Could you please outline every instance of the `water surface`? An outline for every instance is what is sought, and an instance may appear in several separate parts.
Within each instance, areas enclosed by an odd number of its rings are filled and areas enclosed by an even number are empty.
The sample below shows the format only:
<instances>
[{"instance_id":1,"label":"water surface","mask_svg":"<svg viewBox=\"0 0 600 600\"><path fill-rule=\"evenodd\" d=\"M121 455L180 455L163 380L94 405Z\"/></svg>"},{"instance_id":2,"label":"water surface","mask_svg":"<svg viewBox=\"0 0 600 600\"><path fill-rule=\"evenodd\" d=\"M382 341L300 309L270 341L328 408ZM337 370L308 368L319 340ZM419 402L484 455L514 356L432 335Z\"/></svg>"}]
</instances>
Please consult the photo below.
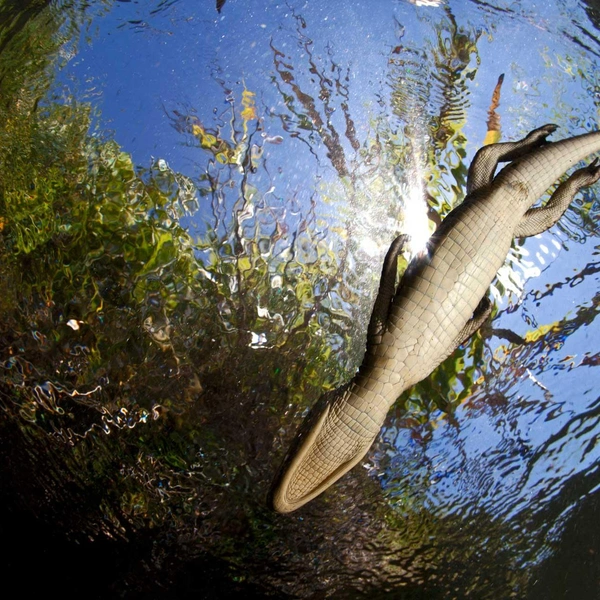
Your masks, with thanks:
<instances>
[{"instance_id":1,"label":"water surface","mask_svg":"<svg viewBox=\"0 0 600 600\"><path fill-rule=\"evenodd\" d=\"M360 362L383 256L395 234L409 232L416 253L442 218L463 200L468 164L482 143L519 138L544 122L559 124L558 138L597 129L600 101L600 11L591 3L567 1L550 4L483 2L274 2L163 0L144 3L101 1L0 3L0 268L4 289L0 304L0 382L3 526L13 557L4 565L24 587L110 596L218 598L240 593L285 598L510 598L596 597L598 580L597 491L600 481L598 373L598 185L583 191L554 228L535 238L517 241L492 286L493 318L428 378L400 398L366 460L324 495L287 518L273 514L264 502L272 479L303 416L321 393L349 379Z\"/></svg>"}]
</instances>

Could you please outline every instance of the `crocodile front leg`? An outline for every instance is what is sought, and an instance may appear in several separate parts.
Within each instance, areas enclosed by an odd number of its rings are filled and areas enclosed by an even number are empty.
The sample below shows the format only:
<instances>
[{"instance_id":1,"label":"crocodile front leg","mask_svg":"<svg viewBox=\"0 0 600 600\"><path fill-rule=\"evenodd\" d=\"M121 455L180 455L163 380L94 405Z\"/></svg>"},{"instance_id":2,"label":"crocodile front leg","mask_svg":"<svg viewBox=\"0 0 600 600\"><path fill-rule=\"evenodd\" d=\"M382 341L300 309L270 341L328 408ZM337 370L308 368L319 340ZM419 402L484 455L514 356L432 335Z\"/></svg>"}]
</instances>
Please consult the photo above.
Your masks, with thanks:
<instances>
[{"instance_id":1,"label":"crocodile front leg","mask_svg":"<svg viewBox=\"0 0 600 600\"><path fill-rule=\"evenodd\" d=\"M379 290L374 305L367 332L367 344L376 344L380 341L386 327L392 299L397 291L396 281L398 258L403 251L406 243L408 239L408 235L399 235L392 243L388 251L384 260L380 282Z\"/></svg>"},{"instance_id":2,"label":"crocodile front leg","mask_svg":"<svg viewBox=\"0 0 600 600\"><path fill-rule=\"evenodd\" d=\"M562 216L579 190L600 180L600 161L596 158L591 164L576 171L564 182L558 186L548 201L544 206L530 209L526 212L521 222L515 230L515 237L528 237L542 233L554 225Z\"/></svg>"},{"instance_id":3,"label":"crocodile front leg","mask_svg":"<svg viewBox=\"0 0 600 600\"><path fill-rule=\"evenodd\" d=\"M484 295L474 312L472 317L465 325L459 334L456 339L455 346L456 347L466 342L481 326L488 318L492 309L492 304L488 297Z\"/></svg>"}]
</instances>

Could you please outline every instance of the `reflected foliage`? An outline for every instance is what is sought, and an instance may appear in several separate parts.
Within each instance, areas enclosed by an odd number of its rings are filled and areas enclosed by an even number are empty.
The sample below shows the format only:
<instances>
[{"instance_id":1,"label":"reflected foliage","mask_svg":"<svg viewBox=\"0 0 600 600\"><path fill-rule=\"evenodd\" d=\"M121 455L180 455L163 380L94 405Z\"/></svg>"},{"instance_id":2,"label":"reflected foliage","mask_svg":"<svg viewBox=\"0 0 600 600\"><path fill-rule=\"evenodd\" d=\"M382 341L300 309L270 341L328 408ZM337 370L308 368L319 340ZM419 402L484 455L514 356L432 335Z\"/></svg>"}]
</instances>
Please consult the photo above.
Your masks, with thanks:
<instances>
[{"instance_id":1,"label":"reflected foliage","mask_svg":"<svg viewBox=\"0 0 600 600\"><path fill-rule=\"evenodd\" d=\"M319 46L308 22L296 8L262 48L272 60L271 84L281 103L270 108L244 78L235 83L216 64L212 72L225 101L209 114L182 102L165 107L170 123L197 156L193 177L174 171L162 158L140 167L115 140L93 129L95 110L52 85L55 70L76 51L76 41L92 19L86 4L30 2L21 13L0 6L0 274L4 287L0 300L0 447L4 458L2 493L65 538L85 544L110 540L110 548L139 550L127 571L115 574L111 591L133 588L152 593L180 578L196 581L214 571L228 582L215 595L260 588L261 593L293 597L375 597L403 589L417 597L518 595L531 582L519 565L537 560L546 550L533 539L550 528L509 519L510 493L500 511L490 500L498 486L483 461L458 480L427 453L438 428L460 433L465 413L474 420L482 413L508 420L497 453L521 464L515 496L548 455L556 457L562 436L579 435L597 415L596 405L569 417L557 437L530 453L515 423L535 402L512 397L514 382L543 374L543 367L584 328L596 323L598 295L559 321L541 325L524 308L527 330L518 334L490 324L401 399L369 461L296 518L281 519L268 512L263 502L275 468L304 412L321 393L349 376L361 359L371 302L388 242L399 232L431 231L463 197L467 166L466 127L472 86L479 72L482 28L460 18L446 5L421 22L428 32L426 43L411 38L410 23L393 22L396 43L386 48L387 86L366 109L353 94L352 74L335 45ZM568 244L595 234L598 205L589 189L567 215ZM533 303L596 277L596 262L525 298ZM576 359L567 355L553 370L597 366L598 355L590 352ZM281 156L297 152L314 178L303 182L302 164L290 175ZM565 505L540 503L533 517L555 519ZM468 504L439 505L460 487ZM536 406L551 407L550 399L534 382ZM495 284L500 295L513 285L508 274ZM216 11L234 14L236 5L217 1ZM591 69L584 80L590 94L598 89ZM468 463L467 449L458 442L459 465ZM481 505L474 508L470 489L481 490ZM484 93L497 109L499 88ZM420 212L417 226L410 213L416 204ZM280 183L294 174L300 183ZM497 114L489 129L499 131Z\"/></svg>"},{"instance_id":2,"label":"reflected foliage","mask_svg":"<svg viewBox=\"0 0 600 600\"><path fill-rule=\"evenodd\" d=\"M348 341L348 318L343 308L353 295L340 278L338 261L311 202L306 213L294 198L280 198L249 183L257 121L253 94L244 87L239 108L234 104L230 144L192 122L189 133L210 156L198 183L172 171L162 159L142 169L114 141L90 134L91 108L76 102L40 102L24 93L2 110L0 165L1 269L5 286L0 305L0 401L4 416L2 425L13 492L29 501L30 479L40 490L36 512L47 515L74 540L102 536L130 539L150 527L204 540L203 552L213 551L235 564L244 564L265 542L254 512L263 513L274 436L290 401L287 419L294 421L311 395L317 394L339 365L335 351ZM193 237L183 225L207 200L211 207L202 229ZM89 499L72 507L76 495ZM218 160L220 147L227 159Z\"/></svg>"},{"instance_id":3,"label":"reflected foliage","mask_svg":"<svg viewBox=\"0 0 600 600\"><path fill-rule=\"evenodd\" d=\"M390 58L390 75L393 91L391 98L392 110L401 123L402 140L394 145L404 149L397 159L403 164L411 164L409 154L414 152L414 145L409 143L410 138L431 138L421 149L428 172L427 194L437 216L436 223L461 201L465 191L467 170L464 129L469 101L469 83L475 79L479 64L477 44L482 32L471 26L465 27L459 26L451 10L445 6L443 19L435 26L435 36L426 47L417 46L408 38L409 34L401 23L397 23L398 35L402 43L395 47Z\"/></svg>"}]
</instances>

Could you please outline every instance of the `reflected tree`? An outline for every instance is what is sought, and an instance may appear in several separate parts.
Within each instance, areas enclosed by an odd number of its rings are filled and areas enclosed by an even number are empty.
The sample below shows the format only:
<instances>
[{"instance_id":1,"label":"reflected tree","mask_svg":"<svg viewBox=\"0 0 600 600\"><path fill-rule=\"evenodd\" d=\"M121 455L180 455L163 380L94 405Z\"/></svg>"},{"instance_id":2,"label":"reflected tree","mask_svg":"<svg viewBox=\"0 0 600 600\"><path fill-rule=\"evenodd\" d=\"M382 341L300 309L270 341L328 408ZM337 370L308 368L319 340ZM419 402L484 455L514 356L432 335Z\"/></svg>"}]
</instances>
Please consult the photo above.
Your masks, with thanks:
<instances>
[{"instance_id":1,"label":"reflected tree","mask_svg":"<svg viewBox=\"0 0 600 600\"><path fill-rule=\"evenodd\" d=\"M335 350L347 343L348 318L344 308L353 295L339 276L339 263L310 200L306 209L294 198L279 198L250 181L261 152L253 138L261 131L252 92L244 88L239 106L232 104L232 128L229 139L191 119L187 131L207 155L206 168L197 183L174 171L160 158L147 168L138 167L114 141L89 133L93 113L88 105L20 98L2 108L0 139L0 269L6 285L0 303L0 393L2 446L12 491L47 521L51 521L72 539L133 538L152 528L165 540L164 555L171 551L170 536L193 540L195 545L240 565L263 544L259 518L271 473L273 437L330 379L339 361ZM201 204L209 200L209 216L193 236L188 232Z\"/></svg>"}]
</instances>

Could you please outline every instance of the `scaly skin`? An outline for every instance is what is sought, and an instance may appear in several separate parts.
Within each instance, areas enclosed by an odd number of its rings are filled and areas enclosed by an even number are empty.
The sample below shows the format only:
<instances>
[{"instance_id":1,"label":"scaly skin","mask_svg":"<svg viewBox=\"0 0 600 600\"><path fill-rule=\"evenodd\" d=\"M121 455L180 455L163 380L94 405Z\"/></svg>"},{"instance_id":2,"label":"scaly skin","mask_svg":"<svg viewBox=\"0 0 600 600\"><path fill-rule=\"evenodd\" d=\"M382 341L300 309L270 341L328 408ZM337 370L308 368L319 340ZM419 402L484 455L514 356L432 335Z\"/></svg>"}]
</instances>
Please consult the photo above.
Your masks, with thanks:
<instances>
[{"instance_id":1,"label":"scaly skin","mask_svg":"<svg viewBox=\"0 0 600 600\"><path fill-rule=\"evenodd\" d=\"M322 397L310 418L308 433L299 436L290 451L272 489L270 501L276 511L286 513L295 510L321 493L361 460L378 434L389 409L402 392L427 376L483 323L490 313L491 304L486 295L492 281L505 260L513 239L540 233L554 224L564 212L578 190L600 179L600 167L597 161L575 172L558 188L542 208L530 208L540 196L567 170L589 155L600 150L600 131L550 143L545 138L557 128L553 125L547 125L532 132L521 141L486 146L477 153L470 168L465 201L447 216L430 240L426 252L412 260L399 286L395 287L396 262L406 236L396 239L386 257L379 292L369 326L366 354L357 375L347 384ZM499 161L510 163L494 178L494 172Z\"/></svg>"}]
</instances>

